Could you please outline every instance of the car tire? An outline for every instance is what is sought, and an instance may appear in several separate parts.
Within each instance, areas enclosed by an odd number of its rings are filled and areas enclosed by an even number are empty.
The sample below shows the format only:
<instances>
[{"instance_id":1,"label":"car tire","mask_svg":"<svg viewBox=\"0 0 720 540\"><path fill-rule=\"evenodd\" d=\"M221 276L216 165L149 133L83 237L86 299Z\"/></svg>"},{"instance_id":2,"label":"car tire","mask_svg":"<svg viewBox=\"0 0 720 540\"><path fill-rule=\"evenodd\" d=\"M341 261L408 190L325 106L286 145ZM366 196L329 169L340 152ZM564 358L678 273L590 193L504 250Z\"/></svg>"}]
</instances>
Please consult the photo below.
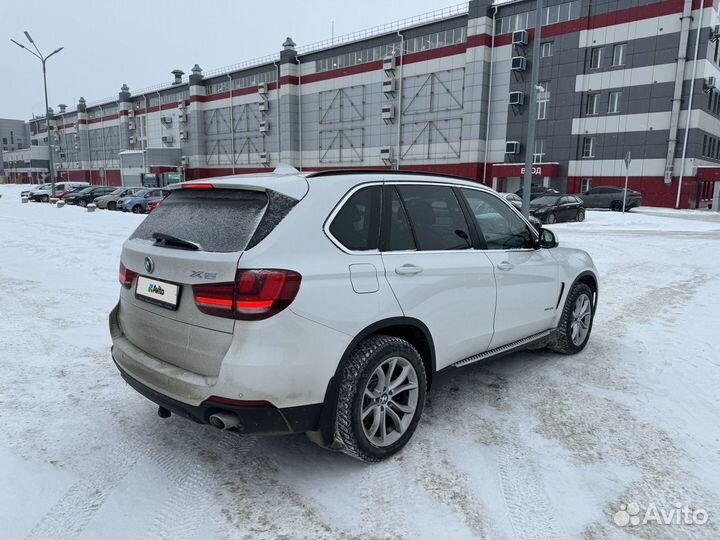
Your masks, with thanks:
<instances>
[{"instance_id":1,"label":"car tire","mask_svg":"<svg viewBox=\"0 0 720 540\"><path fill-rule=\"evenodd\" d=\"M556 217L554 213L552 212L551 212L547 214L545 223L546 222L548 224L554 224L556 221Z\"/></svg>"},{"instance_id":2,"label":"car tire","mask_svg":"<svg viewBox=\"0 0 720 540\"><path fill-rule=\"evenodd\" d=\"M138 214L143 213L143 209L142 205L138 204L137 204L132 207L132 213Z\"/></svg>"},{"instance_id":3,"label":"car tire","mask_svg":"<svg viewBox=\"0 0 720 540\"><path fill-rule=\"evenodd\" d=\"M107 209L113 211L117 209L116 204L117 203L110 201L112 202L108 202L107 207Z\"/></svg>"},{"instance_id":4,"label":"car tire","mask_svg":"<svg viewBox=\"0 0 720 540\"><path fill-rule=\"evenodd\" d=\"M49 202L50 198L48 195L43 195L41 199L43 203L44 202Z\"/></svg>"},{"instance_id":5,"label":"car tire","mask_svg":"<svg viewBox=\"0 0 720 540\"><path fill-rule=\"evenodd\" d=\"M335 431L335 438L344 453L366 462L378 462L391 456L403 448L412 436L423 411L426 393L427 380L423 361L417 350L405 340L388 335L375 335L367 338L358 345L347 360L340 374Z\"/></svg>"},{"instance_id":6,"label":"car tire","mask_svg":"<svg viewBox=\"0 0 720 540\"><path fill-rule=\"evenodd\" d=\"M550 337L547 346L552 351L563 354L576 354L583 350L586 345L591 333L594 316L593 293L589 286L583 283L576 283L568 295L563 310L558 326Z\"/></svg>"},{"instance_id":7,"label":"car tire","mask_svg":"<svg viewBox=\"0 0 720 540\"><path fill-rule=\"evenodd\" d=\"M86 207L87 205L87 201L83 199L78 199L77 204L78 206L82 207Z\"/></svg>"},{"instance_id":8,"label":"car tire","mask_svg":"<svg viewBox=\"0 0 720 540\"><path fill-rule=\"evenodd\" d=\"M579 209L576 215L576 221L579 222L583 222L585 218L585 213L584 209Z\"/></svg>"},{"instance_id":9,"label":"car tire","mask_svg":"<svg viewBox=\"0 0 720 540\"><path fill-rule=\"evenodd\" d=\"M619 212L622 211L622 202L620 201L613 201L611 204L610 209L613 211Z\"/></svg>"}]
</instances>

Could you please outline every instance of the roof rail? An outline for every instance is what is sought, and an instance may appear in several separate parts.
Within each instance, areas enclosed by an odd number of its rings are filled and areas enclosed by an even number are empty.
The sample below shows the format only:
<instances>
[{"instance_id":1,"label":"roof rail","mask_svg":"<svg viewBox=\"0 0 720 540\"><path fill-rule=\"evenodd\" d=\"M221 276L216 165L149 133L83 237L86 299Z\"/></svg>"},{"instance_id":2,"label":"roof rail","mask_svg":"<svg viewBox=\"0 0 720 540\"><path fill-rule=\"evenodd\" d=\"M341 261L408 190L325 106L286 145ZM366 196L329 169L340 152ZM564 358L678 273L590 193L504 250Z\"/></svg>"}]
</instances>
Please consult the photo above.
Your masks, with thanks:
<instances>
[{"instance_id":1,"label":"roof rail","mask_svg":"<svg viewBox=\"0 0 720 540\"><path fill-rule=\"evenodd\" d=\"M479 182L477 179L442 173L437 173L425 171L418 171L405 169L401 170L373 169L342 169L336 170L330 169L321 171L307 173L306 178L313 178L331 176L347 175L370 174L395 175L409 175L435 177L441 177L467 181L474 181Z\"/></svg>"}]
</instances>

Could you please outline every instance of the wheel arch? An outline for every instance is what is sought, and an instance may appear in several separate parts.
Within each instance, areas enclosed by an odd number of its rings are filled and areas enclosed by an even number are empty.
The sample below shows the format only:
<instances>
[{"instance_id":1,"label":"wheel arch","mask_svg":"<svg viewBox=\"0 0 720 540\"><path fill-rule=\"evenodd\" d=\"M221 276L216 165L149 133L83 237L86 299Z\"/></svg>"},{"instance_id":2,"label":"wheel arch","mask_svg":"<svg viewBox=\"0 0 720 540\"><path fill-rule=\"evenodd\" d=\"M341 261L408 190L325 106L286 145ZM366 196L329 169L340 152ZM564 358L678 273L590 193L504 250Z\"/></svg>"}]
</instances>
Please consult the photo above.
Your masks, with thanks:
<instances>
[{"instance_id":1,"label":"wheel arch","mask_svg":"<svg viewBox=\"0 0 720 540\"><path fill-rule=\"evenodd\" d=\"M593 317L597 306L599 290L598 283L598 279L594 272L587 270L580 273L575 279L572 284L568 289L568 294L577 283L582 283L586 285L590 288L593 293L594 297L593 306Z\"/></svg>"},{"instance_id":2,"label":"wheel arch","mask_svg":"<svg viewBox=\"0 0 720 540\"><path fill-rule=\"evenodd\" d=\"M333 442L336 417L336 405L341 371L347 359L356 347L365 339L370 336L380 334L388 335L404 339L414 346L420 354L426 369L428 391L430 389L433 374L436 370L436 358L433 338L427 326L420 320L410 317L393 317L378 321L361 330L352 340L342 355L334 374L329 381L326 390L318 428L325 446L332 446Z\"/></svg>"}]
</instances>

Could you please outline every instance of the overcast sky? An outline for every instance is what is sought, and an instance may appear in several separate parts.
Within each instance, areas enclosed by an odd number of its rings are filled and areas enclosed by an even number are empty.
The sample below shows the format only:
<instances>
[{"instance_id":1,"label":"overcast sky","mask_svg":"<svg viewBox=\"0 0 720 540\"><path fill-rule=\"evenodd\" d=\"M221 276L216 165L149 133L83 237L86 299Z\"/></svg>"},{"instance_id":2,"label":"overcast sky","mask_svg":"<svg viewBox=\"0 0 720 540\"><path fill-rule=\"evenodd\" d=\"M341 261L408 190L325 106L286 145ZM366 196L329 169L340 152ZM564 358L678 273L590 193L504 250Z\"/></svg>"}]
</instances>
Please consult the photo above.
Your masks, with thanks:
<instances>
[{"instance_id":1,"label":"overcast sky","mask_svg":"<svg viewBox=\"0 0 720 540\"><path fill-rule=\"evenodd\" d=\"M59 102L74 106L81 95L90 102L117 95L122 84L127 83L132 90L172 80L171 70L178 67L188 73L195 63L207 70L278 52L286 36L291 36L299 46L330 38L333 20L336 36L458 4L450 0L366 0L350 3L328 0L299 1L295 0L244 1L216 0L202 2L185 0L127 0L123 1L59 0L54 1L4 0L0 3L0 67L4 79L0 91L0 117L26 119L43 111L42 71L40 61L11 43L11 38L29 46L22 32L27 29L45 55L61 46L66 48L48 62L49 105L56 110Z\"/></svg>"}]
</instances>

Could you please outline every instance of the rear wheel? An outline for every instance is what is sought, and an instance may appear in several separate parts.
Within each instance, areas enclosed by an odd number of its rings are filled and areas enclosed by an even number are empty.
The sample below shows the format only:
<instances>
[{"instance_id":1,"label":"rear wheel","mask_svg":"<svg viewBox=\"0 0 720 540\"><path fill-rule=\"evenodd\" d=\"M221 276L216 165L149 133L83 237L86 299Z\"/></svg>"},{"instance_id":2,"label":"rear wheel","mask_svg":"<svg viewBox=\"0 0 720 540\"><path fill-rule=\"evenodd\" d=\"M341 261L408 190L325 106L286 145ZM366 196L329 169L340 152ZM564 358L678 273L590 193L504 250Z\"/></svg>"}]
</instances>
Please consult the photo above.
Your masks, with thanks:
<instances>
[{"instance_id":1,"label":"rear wheel","mask_svg":"<svg viewBox=\"0 0 720 540\"><path fill-rule=\"evenodd\" d=\"M556 352L564 354L575 354L583 350L586 345L590 335L594 316L593 303L593 293L589 286L583 283L576 283L568 295L563 310L559 325L555 331L550 337L548 348Z\"/></svg>"},{"instance_id":2,"label":"rear wheel","mask_svg":"<svg viewBox=\"0 0 720 540\"><path fill-rule=\"evenodd\" d=\"M577 222L581 222L584 221L585 217L585 213L584 209L579 209L576 215L576 220Z\"/></svg>"},{"instance_id":3,"label":"rear wheel","mask_svg":"<svg viewBox=\"0 0 720 540\"><path fill-rule=\"evenodd\" d=\"M353 352L342 370L337 407L335 438L342 446L342 450L349 455L367 462L376 462L391 456L404 447L414 432L423 410L426 392L426 372L420 355L410 343L397 337L377 335L364 339Z\"/></svg>"},{"instance_id":4,"label":"rear wheel","mask_svg":"<svg viewBox=\"0 0 720 540\"><path fill-rule=\"evenodd\" d=\"M116 210L116 203L112 201L107 203L107 209L112 211Z\"/></svg>"},{"instance_id":5,"label":"rear wheel","mask_svg":"<svg viewBox=\"0 0 720 540\"><path fill-rule=\"evenodd\" d=\"M49 202L50 198L48 195L43 195L41 199L43 203L44 202Z\"/></svg>"},{"instance_id":6,"label":"rear wheel","mask_svg":"<svg viewBox=\"0 0 720 540\"><path fill-rule=\"evenodd\" d=\"M77 204L82 207L86 207L87 205L87 201L83 199L78 199Z\"/></svg>"},{"instance_id":7,"label":"rear wheel","mask_svg":"<svg viewBox=\"0 0 720 540\"><path fill-rule=\"evenodd\" d=\"M142 205L138 204L137 204L132 207L132 212L136 214L139 214L143 212L143 208Z\"/></svg>"},{"instance_id":8,"label":"rear wheel","mask_svg":"<svg viewBox=\"0 0 720 540\"><path fill-rule=\"evenodd\" d=\"M618 212L622 210L622 202L620 201L613 201L610 207L612 211L614 211Z\"/></svg>"},{"instance_id":9,"label":"rear wheel","mask_svg":"<svg viewBox=\"0 0 720 540\"><path fill-rule=\"evenodd\" d=\"M547 214L546 219L546 223L548 224L552 224L556 222L556 217L554 213L552 212L551 212Z\"/></svg>"}]
</instances>

